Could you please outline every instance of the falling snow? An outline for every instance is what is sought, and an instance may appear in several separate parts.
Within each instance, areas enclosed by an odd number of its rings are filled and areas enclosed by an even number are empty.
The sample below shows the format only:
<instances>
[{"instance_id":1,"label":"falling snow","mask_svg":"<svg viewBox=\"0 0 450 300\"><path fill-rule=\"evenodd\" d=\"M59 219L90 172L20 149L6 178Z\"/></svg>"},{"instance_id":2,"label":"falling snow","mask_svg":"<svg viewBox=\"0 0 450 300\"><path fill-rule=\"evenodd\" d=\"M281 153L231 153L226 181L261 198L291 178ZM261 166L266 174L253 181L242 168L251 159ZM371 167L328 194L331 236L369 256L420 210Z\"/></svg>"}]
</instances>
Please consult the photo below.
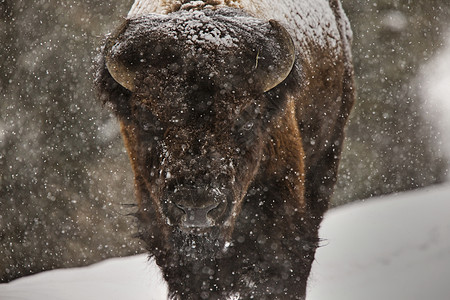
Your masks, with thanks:
<instances>
[{"instance_id":1,"label":"falling snow","mask_svg":"<svg viewBox=\"0 0 450 300\"><path fill-rule=\"evenodd\" d=\"M51 269L86 265L110 257L134 254L144 251L133 235L137 230L130 214L134 213L133 175L119 134L116 120L98 102L92 88L92 68L102 37L120 23L121 18L127 14L129 1L108 1L38 0L30 2L0 0L0 59L0 260L0 282ZM403 4L398 1L358 1L344 0L343 4L355 32L353 50L359 98L348 129L344 155L333 205L390 193L432 185L447 180L450 156L449 91L450 47L448 43L450 5L442 1L416 1ZM391 273L412 275L401 282L409 287L421 287L412 276L422 272L428 280L428 272L441 271L444 279L450 276L438 266L448 266L448 242L437 223L446 220L417 215L408 230L398 230L399 237L422 222L426 225L417 237L423 243L405 248L391 237L368 239L385 252L362 254L349 263L344 242L355 235L334 231L344 227L341 215L356 218L378 210L380 215L431 212L431 202L438 208L443 204L438 190L430 193L409 194L396 198L401 211L393 210L388 200L372 200L368 203L329 213L322 232L329 245L320 250L311 283L311 299L330 299L313 291L332 291L334 296L349 290L358 283L368 291L371 287L388 286L391 291L400 293L408 289L393 290L390 266L404 268ZM49 272L37 277L25 278L0 287L0 299L10 295L18 299L32 295L42 295L43 299L69 291L78 299L88 298L84 291L104 293L111 291L126 298L132 293L146 295L154 289L164 289L160 279L152 279L144 255L94 266L87 270ZM300 26L320 37L324 32L314 30L321 24L331 24L329 19L311 18L315 22L307 23L299 16L290 16L288 11L281 11L273 0L251 6L255 15L261 10L272 11L282 23L291 17ZM196 38L208 43L232 45L233 40L206 26L201 35ZM309 0L292 0L287 7L300 3L306 12L315 15ZM150 5L143 5L136 7L136 15L145 10L160 12ZM430 294L412 289L410 294L431 298ZM334 46L338 32L323 40ZM395 261L395 253L404 253L409 260ZM186 10L200 7L203 1L194 1ZM348 278L332 272L338 269L347 271ZM361 242L352 245L353 249L366 249ZM400 220L388 218L386 222L396 226ZM433 278L432 287L440 284L439 278ZM448 206L442 206L438 213L448 212ZM432 253L432 262L421 255ZM388 227L377 234L392 233ZM32 282L39 283L40 288L33 290ZM450 291L433 289L446 295ZM232 1L237 6L247 1ZM74 276L78 280L61 281ZM123 281L131 279L132 283L124 285ZM118 287L131 289L119 292ZM328 1L317 1L322 6ZM372 273L360 267L365 265Z\"/></svg>"}]
</instances>

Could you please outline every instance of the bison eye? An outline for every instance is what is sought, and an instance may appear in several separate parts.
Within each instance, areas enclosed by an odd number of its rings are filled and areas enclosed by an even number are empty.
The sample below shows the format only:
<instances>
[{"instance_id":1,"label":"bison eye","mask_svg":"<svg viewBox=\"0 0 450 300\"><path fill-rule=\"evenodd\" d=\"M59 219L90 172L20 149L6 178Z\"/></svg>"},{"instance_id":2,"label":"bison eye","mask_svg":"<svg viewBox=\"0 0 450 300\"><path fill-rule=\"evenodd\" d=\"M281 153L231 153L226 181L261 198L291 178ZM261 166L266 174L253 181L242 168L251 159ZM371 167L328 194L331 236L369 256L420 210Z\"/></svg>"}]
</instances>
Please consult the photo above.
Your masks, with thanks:
<instances>
[{"instance_id":1,"label":"bison eye","mask_svg":"<svg viewBox=\"0 0 450 300\"><path fill-rule=\"evenodd\" d=\"M248 121L250 122L245 123L243 127L242 126L243 130L247 131L252 129L254 125L253 121Z\"/></svg>"},{"instance_id":2,"label":"bison eye","mask_svg":"<svg viewBox=\"0 0 450 300\"><path fill-rule=\"evenodd\" d=\"M253 131L253 124L245 124L240 130L235 132L234 137L235 135L235 140L238 146L241 150L251 148L256 140L257 135L254 129Z\"/></svg>"}]
</instances>

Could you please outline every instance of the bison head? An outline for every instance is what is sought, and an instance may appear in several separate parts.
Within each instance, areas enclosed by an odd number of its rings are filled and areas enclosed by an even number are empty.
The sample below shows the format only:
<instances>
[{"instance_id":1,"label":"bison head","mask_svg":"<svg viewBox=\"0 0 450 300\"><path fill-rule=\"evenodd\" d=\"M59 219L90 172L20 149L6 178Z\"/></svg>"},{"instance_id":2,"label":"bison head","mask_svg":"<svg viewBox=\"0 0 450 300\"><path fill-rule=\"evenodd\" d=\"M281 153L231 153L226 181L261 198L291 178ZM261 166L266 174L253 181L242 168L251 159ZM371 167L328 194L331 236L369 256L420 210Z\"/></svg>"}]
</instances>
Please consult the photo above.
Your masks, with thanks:
<instances>
[{"instance_id":1,"label":"bison head","mask_svg":"<svg viewBox=\"0 0 450 300\"><path fill-rule=\"evenodd\" d=\"M287 78L294 64L294 47L291 38L285 29L275 21L265 21L253 18L237 10L225 9L194 11L181 11L166 15L147 15L126 21L120 29L109 37L103 50L102 60L97 80L101 98L113 107L121 122L123 136L130 155L135 175L140 217L149 227L147 241L161 239L168 240L175 235L192 237L209 236L223 243L230 234L248 188L255 177L261 164L271 122L283 106L283 97L277 97L277 87Z\"/></svg>"}]
</instances>

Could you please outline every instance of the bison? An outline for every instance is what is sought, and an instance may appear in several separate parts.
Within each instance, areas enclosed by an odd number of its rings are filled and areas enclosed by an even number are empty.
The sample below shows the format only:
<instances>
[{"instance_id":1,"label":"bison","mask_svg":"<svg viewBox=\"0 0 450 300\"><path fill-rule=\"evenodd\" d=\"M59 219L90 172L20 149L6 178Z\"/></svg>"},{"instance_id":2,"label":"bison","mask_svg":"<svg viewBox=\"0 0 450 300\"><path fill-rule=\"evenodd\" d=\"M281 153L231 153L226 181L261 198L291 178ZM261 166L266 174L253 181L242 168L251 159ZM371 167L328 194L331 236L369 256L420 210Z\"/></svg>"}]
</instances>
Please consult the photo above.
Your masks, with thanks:
<instances>
[{"instance_id":1,"label":"bison","mask_svg":"<svg viewBox=\"0 0 450 300\"><path fill-rule=\"evenodd\" d=\"M336 181L338 164L343 143L344 127L354 101L353 74L350 49L352 32L339 0L206 0L200 1L178 0L136 0L123 24L107 37L101 51L96 78L96 85L100 99L111 107L118 118L135 177L135 187L138 206L139 234L167 280L170 299L304 299L309 273L319 241L318 230Z\"/></svg>"}]
</instances>

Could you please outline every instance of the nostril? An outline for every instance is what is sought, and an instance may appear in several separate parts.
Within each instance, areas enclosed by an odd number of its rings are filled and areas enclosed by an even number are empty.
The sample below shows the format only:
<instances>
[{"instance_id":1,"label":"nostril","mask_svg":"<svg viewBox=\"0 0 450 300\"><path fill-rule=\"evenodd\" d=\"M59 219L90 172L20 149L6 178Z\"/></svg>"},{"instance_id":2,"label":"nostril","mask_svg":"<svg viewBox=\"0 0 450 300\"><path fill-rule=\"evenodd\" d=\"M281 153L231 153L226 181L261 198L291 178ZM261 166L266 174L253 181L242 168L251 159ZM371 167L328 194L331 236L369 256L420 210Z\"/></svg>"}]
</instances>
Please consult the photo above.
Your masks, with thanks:
<instances>
[{"instance_id":1,"label":"nostril","mask_svg":"<svg viewBox=\"0 0 450 300\"><path fill-rule=\"evenodd\" d=\"M215 207L211 208L209 212L208 211L208 216L217 221L220 221L222 218L226 210L227 205L226 201L220 201Z\"/></svg>"},{"instance_id":2,"label":"nostril","mask_svg":"<svg viewBox=\"0 0 450 300\"><path fill-rule=\"evenodd\" d=\"M176 207L183 211L185 214L186 212L186 207L177 203L174 203Z\"/></svg>"},{"instance_id":3,"label":"nostril","mask_svg":"<svg viewBox=\"0 0 450 300\"><path fill-rule=\"evenodd\" d=\"M219 206L219 203L214 203L210 205L205 208L209 209L208 212L215 209Z\"/></svg>"},{"instance_id":4,"label":"nostril","mask_svg":"<svg viewBox=\"0 0 450 300\"><path fill-rule=\"evenodd\" d=\"M211 213L218 208L220 204L218 203L214 203L216 204L211 204L208 208L207 214L209 217Z\"/></svg>"}]
</instances>

